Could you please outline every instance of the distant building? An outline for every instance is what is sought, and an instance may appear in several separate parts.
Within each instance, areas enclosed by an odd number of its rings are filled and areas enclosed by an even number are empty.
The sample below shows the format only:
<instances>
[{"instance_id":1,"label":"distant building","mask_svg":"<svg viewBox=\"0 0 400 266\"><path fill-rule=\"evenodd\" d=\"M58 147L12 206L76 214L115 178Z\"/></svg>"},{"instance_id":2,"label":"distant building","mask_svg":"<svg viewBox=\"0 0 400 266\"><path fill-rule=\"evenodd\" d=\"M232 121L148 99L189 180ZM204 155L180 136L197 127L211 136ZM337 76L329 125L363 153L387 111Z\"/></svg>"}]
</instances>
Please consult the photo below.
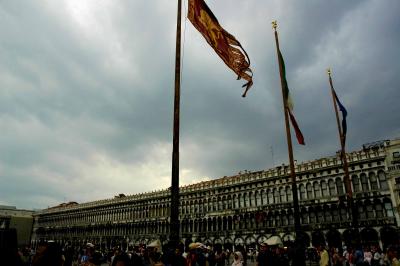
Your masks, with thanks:
<instances>
[{"instance_id":1,"label":"distant building","mask_svg":"<svg viewBox=\"0 0 400 266\"><path fill-rule=\"evenodd\" d=\"M226 177L181 187L180 192L180 230L183 241L198 241L211 244L220 244L229 249L238 245L254 246L273 235L279 235L286 244L294 239L294 223L292 201L292 192L288 165L282 165L268 170L253 172L245 171L234 176ZM34 220L33 245L42 239L63 242L70 241L75 244L81 244L90 241L104 247L143 243L147 244L156 239L167 241L169 234L170 190L166 190L130 195L119 195L114 198L79 204L75 203L62 205L35 213ZM362 150L354 151L347 154L354 201L357 208L360 236L363 244L380 244L387 245L398 240L399 213L400 203L399 197L400 179L400 139L375 142L364 145ZM331 246L339 246L352 241L350 230L352 214L345 197L344 176L340 156L336 155L302 163L296 165L297 185L300 209L301 227L310 246L316 240L325 241Z\"/></svg>"},{"instance_id":2,"label":"distant building","mask_svg":"<svg viewBox=\"0 0 400 266\"><path fill-rule=\"evenodd\" d=\"M6 230L11 229L15 229L17 233L17 242L18 246L30 245L31 238L33 225L33 215L34 211L17 209L15 206L6 206L0 205L0 229Z\"/></svg>"}]
</instances>

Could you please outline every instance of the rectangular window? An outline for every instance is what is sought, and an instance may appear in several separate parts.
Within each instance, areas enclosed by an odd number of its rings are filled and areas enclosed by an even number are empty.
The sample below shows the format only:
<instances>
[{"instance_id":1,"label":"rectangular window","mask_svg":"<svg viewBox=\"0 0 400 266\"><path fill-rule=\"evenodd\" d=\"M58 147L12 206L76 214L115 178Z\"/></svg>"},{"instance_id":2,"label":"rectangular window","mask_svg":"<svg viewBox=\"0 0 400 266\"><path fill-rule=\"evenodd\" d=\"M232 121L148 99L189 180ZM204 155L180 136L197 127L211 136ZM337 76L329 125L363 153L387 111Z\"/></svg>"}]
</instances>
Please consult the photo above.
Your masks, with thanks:
<instances>
[{"instance_id":1,"label":"rectangular window","mask_svg":"<svg viewBox=\"0 0 400 266\"><path fill-rule=\"evenodd\" d=\"M366 218L366 214L362 206L359 206L358 208L358 212L360 220L365 220Z\"/></svg>"},{"instance_id":2,"label":"rectangular window","mask_svg":"<svg viewBox=\"0 0 400 266\"><path fill-rule=\"evenodd\" d=\"M335 222L339 222L340 221L339 212L339 211L335 209L334 211L333 209L333 221Z\"/></svg>"},{"instance_id":3,"label":"rectangular window","mask_svg":"<svg viewBox=\"0 0 400 266\"><path fill-rule=\"evenodd\" d=\"M393 211L392 204L390 203L385 203L384 207L385 205L385 208L387 217L394 217L394 213Z\"/></svg>"},{"instance_id":4,"label":"rectangular window","mask_svg":"<svg viewBox=\"0 0 400 266\"><path fill-rule=\"evenodd\" d=\"M308 222L308 214L305 212L303 212L301 218L302 218L301 222L303 223L301 224L307 224Z\"/></svg>"},{"instance_id":5,"label":"rectangular window","mask_svg":"<svg viewBox=\"0 0 400 266\"><path fill-rule=\"evenodd\" d=\"M382 218L383 216L383 214L382 205L378 203L378 205L377 203L375 207L376 217L378 218Z\"/></svg>"},{"instance_id":6,"label":"rectangular window","mask_svg":"<svg viewBox=\"0 0 400 266\"><path fill-rule=\"evenodd\" d=\"M368 219L372 219L374 218L374 214L373 207L372 205L367 205L366 207L367 213L367 217Z\"/></svg>"},{"instance_id":7,"label":"rectangular window","mask_svg":"<svg viewBox=\"0 0 400 266\"><path fill-rule=\"evenodd\" d=\"M310 224L315 224L316 223L316 219L315 212L310 212Z\"/></svg>"}]
</instances>

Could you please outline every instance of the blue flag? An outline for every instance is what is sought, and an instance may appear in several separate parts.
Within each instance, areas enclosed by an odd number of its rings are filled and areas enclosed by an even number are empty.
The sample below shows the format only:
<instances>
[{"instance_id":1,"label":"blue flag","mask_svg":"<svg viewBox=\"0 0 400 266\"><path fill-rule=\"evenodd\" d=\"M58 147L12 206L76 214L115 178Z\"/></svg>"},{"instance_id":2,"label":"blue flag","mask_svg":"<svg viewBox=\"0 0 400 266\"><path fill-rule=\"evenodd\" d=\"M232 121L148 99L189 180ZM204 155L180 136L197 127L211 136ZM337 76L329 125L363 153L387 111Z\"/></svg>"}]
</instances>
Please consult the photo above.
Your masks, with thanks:
<instances>
[{"instance_id":1,"label":"blue flag","mask_svg":"<svg viewBox=\"0 0 400 266\"><path fill-rule=\"evenodd\" d=\"M342 112L342 126L343 142L344 147L345 145L346 140L347 126L346 118L347 116L347 111L345 107L343 106L338 97L334 89L333 88L334 95L337 103L338 103L340 111Z\"/></svg>"}]
</instances>

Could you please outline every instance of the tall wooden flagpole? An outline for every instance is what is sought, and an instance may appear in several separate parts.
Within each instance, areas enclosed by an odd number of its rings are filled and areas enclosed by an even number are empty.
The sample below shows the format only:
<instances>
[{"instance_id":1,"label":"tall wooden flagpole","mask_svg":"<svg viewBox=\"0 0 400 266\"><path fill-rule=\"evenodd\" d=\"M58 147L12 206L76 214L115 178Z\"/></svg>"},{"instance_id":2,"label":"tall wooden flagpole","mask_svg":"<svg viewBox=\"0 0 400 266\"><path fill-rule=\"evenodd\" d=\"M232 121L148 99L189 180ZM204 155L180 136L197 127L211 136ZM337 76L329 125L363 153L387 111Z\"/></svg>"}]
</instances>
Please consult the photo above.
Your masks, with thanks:
<instances>
[{"instance_id":1,"label":"tall wooden flagpole","mask_svg":"<svg viewBox=\"0 0 400 266\"><path fill-rule=\"evenodd\" d=\"M354 204L351 185L350 180L348 166L347 158L345 150L345 137L340 123L337 102L335 95L336 94L334 90L333 83L331 76L331 69L327 69L327 75L328 73L332 97L336 118L341 148L341 158L343 166L344 174L344 181L346 192L346 199L349 205L350 209L352 213L352 227L357 229L358 225L358 212Z\"/></svg>"},{"instance_id":2,"label":"tall wooden flagpole","mask_svg":"<svg viewBox=\"0 0 400 266\"><path fill-rule=\"evenodd\" d=\"M290 129L288 114L288 107L287 102L285 99L283 69L282 62L278 59L281 84L282 93L283 99L283 106L285 121L286 133L289 158L290 168L290 172L292 187L293 200L294 216L294 222L296 235L296 239L298 237L301 230L300 222L299 209L298 195L297 190L295 170L292 145ZM279 47L278 34L276 29L277 27L277 21L272 22L274 31L278 58L279 59Z\"/></svg>"},{"instance_id":3,"label":"tall wooden flagpole","mask_svg":"<svg viewBox=\"0 0 400 266\"><path fill-rule=\"evenodd\" d=\"M180 234L179 230L180 226L179 219L179 140L180 118L180 75L181 69L180 65L181 57L181 0L178 0L177 24L176 39L176 46L175 69L175 80L174 103L174 113L173 136L172 170L171 195L170 228L170 240L173 244L177 245L180 238Z\"/></svg>"}]
</instances>

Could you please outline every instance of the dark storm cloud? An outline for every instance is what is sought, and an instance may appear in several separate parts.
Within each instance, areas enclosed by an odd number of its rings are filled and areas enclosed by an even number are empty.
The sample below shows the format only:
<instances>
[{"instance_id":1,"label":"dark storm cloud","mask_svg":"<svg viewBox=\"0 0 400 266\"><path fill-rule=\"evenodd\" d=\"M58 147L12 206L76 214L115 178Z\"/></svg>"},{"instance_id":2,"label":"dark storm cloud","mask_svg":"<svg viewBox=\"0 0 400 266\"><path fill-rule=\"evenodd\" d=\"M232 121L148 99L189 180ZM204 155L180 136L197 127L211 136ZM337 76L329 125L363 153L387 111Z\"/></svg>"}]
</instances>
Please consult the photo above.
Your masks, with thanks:
<instances>
[{"instance_id":1,"label":"dark storm cloud","mask_svg":"<svg viewBox=\"0 0 400 266\"><path fill-rule=\"evenodd\" d=\"M121 192L128 194L166 188L170 185L174 67L176 3L160 0L153 2L71 1L59 2L10 1L0 4L0 31L3 40L0 45L0 123L2 134L0 138L1 203L26 208L46 207L67 200L88 201L110 197ZM186 184L209 178L233 175L240 171L265 169L278 164L287 163L287 152L282 110L282 100L271 21L277 19L282 53L286 61L288 82L295 105L295 114L306 139L306 147L295 146L295 156L298 161L310 160L335 153L338 148L337 133L325 68L332 67L335 88L349 112L348 148L357 149L366 142L399 136L398 88L399 26L396 11L400 9L398 1L263 1L251 0L228 5L222 1L207 1L224 28L237 37L249 54L254 72L254 85L244 100L241 96L243 81L236 81L235 76L223 63L188 21L184 21L181 111L181 183Z\"/></svg>"}]
</instances>

